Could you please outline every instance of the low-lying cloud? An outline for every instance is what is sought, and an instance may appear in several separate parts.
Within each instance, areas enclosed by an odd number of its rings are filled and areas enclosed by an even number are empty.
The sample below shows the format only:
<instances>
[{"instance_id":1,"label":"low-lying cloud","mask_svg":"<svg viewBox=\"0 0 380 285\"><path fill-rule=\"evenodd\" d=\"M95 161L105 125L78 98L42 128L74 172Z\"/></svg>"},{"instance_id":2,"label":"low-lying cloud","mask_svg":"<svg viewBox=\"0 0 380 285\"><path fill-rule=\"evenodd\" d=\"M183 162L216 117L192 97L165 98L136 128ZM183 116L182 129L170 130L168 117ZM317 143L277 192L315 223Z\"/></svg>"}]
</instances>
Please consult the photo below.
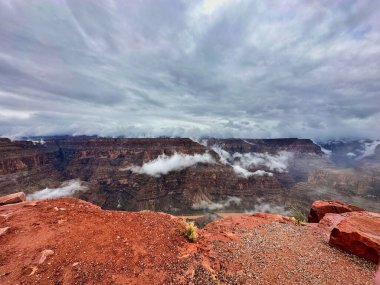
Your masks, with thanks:
<instances>
[{"instance_id":1,"label":"low-lying cloud","mask_svg":"<svg viewBox=\"0 0 380 285\"><path fill-rule=\"evenodd\" d=\"M380 145L380 140L375 140L373 141L364 143L364 149L360 151L361 153L361 155L356 158L358 160L374 155L376 150L377 146Z\"/></svg>"},{"instance_id":2,"label":"low-lying cloud","mask_svg":"<svg viewBox=\"0 0 380 285\"><path fill-rule=\"evenodd\" d=\"M273 173L263 170L249 171L249 169L259 167L268 170L282 173L287 171L288 161L293 157L293 153L285 151L281 151L276 154L262 153L254 153L256 152L246 153L242 154L237 152L232 155L223 149L219 146L213 146L212 148L219 156L221 163L228 165L232 167L235 173L242 177L247 178L251 176L265 176L263 175L273 176Z\"/></svg>"},{"instance_id":3,"label":"low-lying cloud","mask_svg":"<svg viewBox=\"0 0 380 285\"><path fill-rule=\"evenodd\" d=\"M271 204L263 201L263 199L259 198L261 199L258 199L256 204L252 206L250 210L246 211L246 213L254 213L258 212L269 213L285 215L289 215L291 212L284 207L285 206Z\"/></svg>"},{"instance_id":4,"label":"low-lying cloud","mask_svg":"<svg viewBox=\"0 0 380 285\"><path fill-rule=\"evenodd\" d=\"M56 188L46 188L42 190L35 192L26 196L27 200L37 200L52 199L56 198L72 196L78 192L84 192L88 190L88 187L85 185L79 180L68 180L70 181L63 182L60 187Z\"/></svg>"},{"instance_id":5,"label":"low-lying cloud","mask_svg":"<svg viewBox=\"0 0 380 285\"><path fill-rule=\"evenodd\" d=\"M121 170L130 170L135 173L141 174L145 174L156 177L167 174L173 171L179 171L184 169L195 165L199 163L208 164L212 164L216 163L216 162L209 153L198 154L190 155L179 153L174 153L173 155L169 156L165 154L160 155L155 159L151 161L145 163L141 166L132 166Z\"/></svg>"},{"instance_id":6,"label":"low-lying cloud","mask_svg":"<svg viewBox=\"0 0 380 285\"><path fill-rule=\"evenodd\" d=\"M243 167L247 169L251 167L258 167L262 166L272 171L282 172L286 172L288 165L288 160L294 155L290 152L285 151L281 151L276 154L272 155L268 153L243 153L245 154L237 153L233 154L233 158L238 159L238 163Z\"/></svg>"},{"instance_id":7,"label":"low-lying cloud","mask_svg":"<svg viewBox=\"0 0 380 285\"><path fill-rule=\"evenodd\" d=\"M237 197L231 196L230 195L227 199L219 202L214 202L203 200L192 205L192 209L197 210L209 210L211 211L224 209L234 205L236 206L240 205L241 201L241 199Z\"/></svg>"}]
</instances>

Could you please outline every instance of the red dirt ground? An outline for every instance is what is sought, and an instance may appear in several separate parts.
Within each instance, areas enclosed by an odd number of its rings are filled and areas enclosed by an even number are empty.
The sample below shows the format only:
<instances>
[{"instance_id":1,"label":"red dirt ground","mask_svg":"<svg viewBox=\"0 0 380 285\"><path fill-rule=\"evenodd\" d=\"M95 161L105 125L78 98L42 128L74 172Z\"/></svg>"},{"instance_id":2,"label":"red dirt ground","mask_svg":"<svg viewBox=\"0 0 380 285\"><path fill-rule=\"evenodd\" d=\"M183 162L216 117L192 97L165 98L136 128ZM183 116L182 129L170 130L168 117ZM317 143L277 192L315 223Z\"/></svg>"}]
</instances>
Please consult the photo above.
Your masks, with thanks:
<instances>
[{"instance_id":1,"label":"red dirt ground","mask_svg":"<svg viewBox=\"0 0 380 285\"><path fill-rule=\"evenodd\" d=\"M6 233L0 236L0 284L196 284L373 284L375 265L331 247L327 243L325 234L316 227L308 226L302 227L268 216L257 217L250 215L229 217L212 223L199 231L200 237L196 243L190 243L179 233L183 227L183 220L164 213L144 212L134 213L128 212L104 211L93 205L76 199L66 198L54 200L22 203L0 207L0 228L11 227ZM43 251L51 254L46 256L46 260L40 264Z\"/></svg>"}]
</instances>

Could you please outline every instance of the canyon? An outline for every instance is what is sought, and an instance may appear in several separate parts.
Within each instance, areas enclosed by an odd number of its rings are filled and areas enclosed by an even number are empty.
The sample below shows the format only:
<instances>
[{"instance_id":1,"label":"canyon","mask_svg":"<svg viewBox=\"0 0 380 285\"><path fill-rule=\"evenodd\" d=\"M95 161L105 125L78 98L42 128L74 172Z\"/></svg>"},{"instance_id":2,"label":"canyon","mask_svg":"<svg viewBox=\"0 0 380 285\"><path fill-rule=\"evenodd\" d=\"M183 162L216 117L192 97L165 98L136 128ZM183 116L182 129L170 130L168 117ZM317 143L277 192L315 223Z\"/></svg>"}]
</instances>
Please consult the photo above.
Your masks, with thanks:
<instances>
[{"instance_id":1,"label":"canyon","mask_svg":"<svg viewBox=\"0 0 380 285\"><path fill-rule=\"evenodd\" d=\"M217 139L213 138L198 140L184 138L101 138L81 136L77 137L53 137L35 141L14 141L4 138L0 138L0 195L24 191L29 199L40 199L64 196L73 196L100 206L104 209L137 211L146 210L162 211L176 214L210 211L225 209L229 211L263 211L287 213L294 207L307 212L313 200L322 199L338 199L345 202L352 203L371 211L379 211L380 193L380 169L378 161L380 150L375 141L370 146L374 152L363 156L364 150L358 151L355 155L360 158L345 167L339 161L339 151L347 149L347 144L339 147L335 144L319 146L309 139L286 138L282 139Z\"/></svg>"}]
</instances>

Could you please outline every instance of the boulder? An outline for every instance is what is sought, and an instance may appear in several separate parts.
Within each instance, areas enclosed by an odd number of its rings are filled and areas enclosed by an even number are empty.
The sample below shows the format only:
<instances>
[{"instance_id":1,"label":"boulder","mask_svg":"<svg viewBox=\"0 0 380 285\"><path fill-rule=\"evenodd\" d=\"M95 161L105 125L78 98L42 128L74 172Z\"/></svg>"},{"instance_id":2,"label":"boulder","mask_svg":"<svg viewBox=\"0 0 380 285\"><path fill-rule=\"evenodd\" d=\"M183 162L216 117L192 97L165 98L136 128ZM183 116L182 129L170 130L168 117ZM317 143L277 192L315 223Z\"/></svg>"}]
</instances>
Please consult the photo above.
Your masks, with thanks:
<instances>
[{"instance_id":1,"label":"boulder","mask_svg":"<svg viewBox=\"0 0 380 285\"><path fill-rule=\"evenodd\" d=\"M380 249L380 214L368 212L353 212L348 215L342 215L345 217L332 229L330 236L329 244L340 248L348 252L364 258L375 263L379 263Z\"/></svg>"},{"instance_id":2,"label":"boulder","mask_svg":"<svg viewBox=\"0 0 380 285\"><path fill-rule=\"evenodd\" d=\"M317 223L328 213L334 213L339 214L348 212L361 211L365 211L364 209L348 204L337 201L327 200L318 200L313 203L308 216L308 222L311 223Z\"/></svg>"},{"instance_id":3,"label":"boulder","mask_svg":"<svg viewBox=\"0 0 380 285\"><path fill-rule=\"evenodd\" d=\"M12 194L0 197L0 206L8 204L13 204L23 202L25 201L25 193L23 192L17 192Z\"/></svg>"},{"instance_id":4,"label":"boulder","mask_svg":"<svg viewBox=\"0 0 380 285\"><path fill-rule=\"evenodd\" d=\"M331 232L334 228L337 225L345 218L346 214L327 213L319 222L318 224L318 228L322 229L323 232L329 237Z\"/></svg>"}]
</instances>

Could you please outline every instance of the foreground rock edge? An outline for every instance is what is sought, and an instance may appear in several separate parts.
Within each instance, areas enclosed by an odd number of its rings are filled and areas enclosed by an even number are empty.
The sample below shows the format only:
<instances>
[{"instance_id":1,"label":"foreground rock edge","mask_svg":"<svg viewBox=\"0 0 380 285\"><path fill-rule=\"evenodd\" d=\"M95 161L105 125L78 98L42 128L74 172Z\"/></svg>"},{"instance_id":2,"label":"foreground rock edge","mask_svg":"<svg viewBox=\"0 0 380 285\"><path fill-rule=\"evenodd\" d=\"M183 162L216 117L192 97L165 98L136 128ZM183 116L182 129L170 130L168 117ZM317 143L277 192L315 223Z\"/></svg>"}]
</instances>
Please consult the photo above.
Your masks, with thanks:
<instances>
[{"instance_id":1,"label":"foreground rock edge","mask_svg":"<svg viewBox=\"0 0 380 285\"><path fill-rule=\"evenodd\" d=\"M291 223L291 219L280 215L261 213L257 213L252 215L247 214L240 217L236 217L234 218L230 217L219 220L208 225L208 227L219 228L223 229L223 225L229 224L252 228L268 223L274 222L287 223ZM41 203L45 205L49 204L53 205L56 203L64 201L66 203L72 201L82 208L95 209L106 215L114 211L102 211L99 207L80 200L69 198L65 198L63 199L59 199L46 201L17 203L12 205L0 206L0 214L4 215L4 211L6 215L8 215L18 211L30 205L35 206ZM198 244L188 246L186 247L184 257L187 254L197 253L202 252L202 247ZM202 256L202 266L208 270L210 275L214 274L214 270L209 258L205 258L206 254ZM334 225L334 230L344 219L355 215L355 211L351 213L347 213L341 214L342 220L336 225ZM63 214L66 210L64 207L49 207L55 212ZM159 213L150 213L150 215L163 215L179 222L178 218L167 214ZM226 239L233 239L234 237L233 233L226 233ZM368 213L377 219L378 219L380 215L373 213ZM343 246L342 249L355 254L355 252L345 249ZM202 233L208 230L206 225L206 230L200 232ZM5 234L9 233L9 229L7 229ZM47 252L52 253L47 249L44 250ZM359 213L363 216L365 212ZM335 246L338 244L329 243ZM377 262L374 260L369 258L373 262ZM367 256L360 255L365 258ZM59 219L58 223L60 223Z\"/></svg>"}]
</instances>

